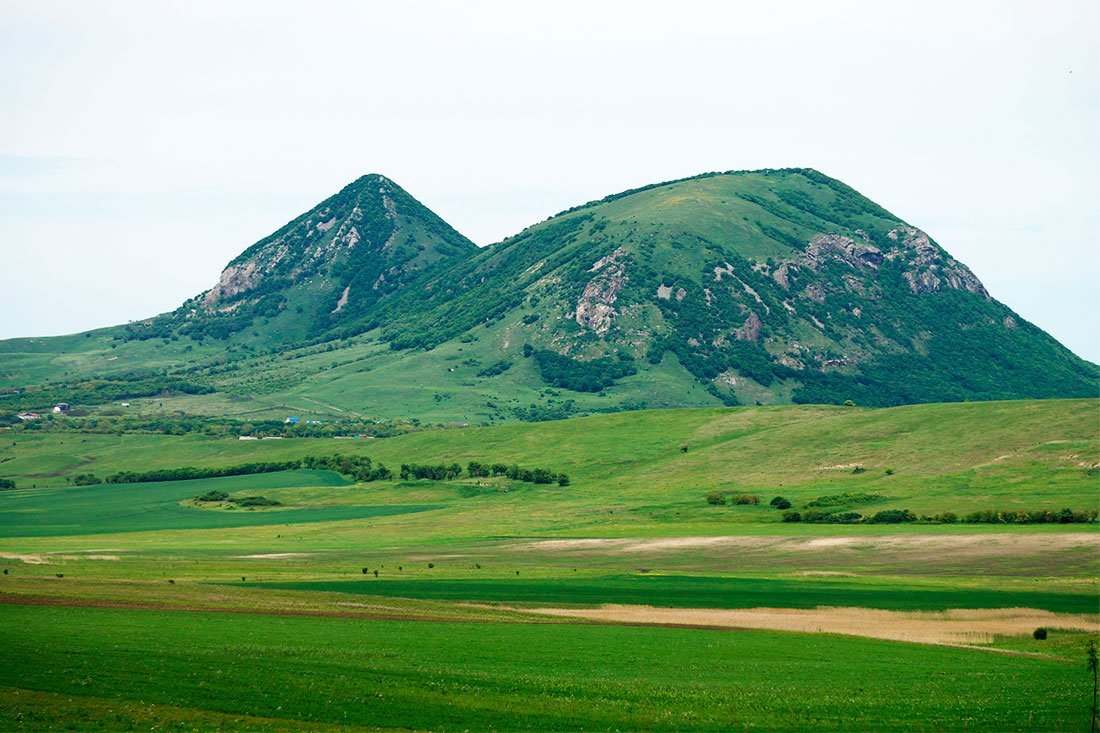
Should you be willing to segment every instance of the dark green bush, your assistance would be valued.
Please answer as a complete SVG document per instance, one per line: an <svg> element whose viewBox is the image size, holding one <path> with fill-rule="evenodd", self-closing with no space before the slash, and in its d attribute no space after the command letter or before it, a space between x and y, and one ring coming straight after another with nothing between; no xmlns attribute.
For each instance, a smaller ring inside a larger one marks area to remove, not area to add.
<svg viewBox="0 0 1100 733"><path fill-rule="evenodd" d="M780 496L776 496L770 501L770 505L778 509L782 510L789 509L792 505L790 501Z"/></svg>
<svg viewBox="0 0 1100 733"><path fill-rule="evenodd" d="M585 361L578 361L549 350L542 349L533 353L541 375L546 382L554 386L581 392L598 392L613 385L617 379L637 373L634 360L627 355L622 354L615 358L602 358Z"/></svg>
<svg viewBox="0 0 1100 733"><path fill-rule="evenodd" d="M276 500L261 496L248 496L232 500L242 507L254 507L277 506L281 506L281 502Z"/></svg>
<svg viewBox="0 0 1100 733"><path fill-rule="evenodd" d="M870 523L904 523L917 521L918 517L912 512L906 509L904 510L891 509L878 512L870 519Z"/></svg>

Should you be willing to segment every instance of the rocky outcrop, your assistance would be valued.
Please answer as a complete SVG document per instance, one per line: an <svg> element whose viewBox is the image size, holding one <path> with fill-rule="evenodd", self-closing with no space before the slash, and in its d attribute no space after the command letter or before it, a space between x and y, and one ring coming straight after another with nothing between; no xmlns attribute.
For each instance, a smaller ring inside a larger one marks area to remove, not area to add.
<svg viewBox="0 0 1100 733"><path fill-rule="evenodd" d="M204 294L202 300L203 306L209 310L218 309L221 305L254 288L268 270L282 259L281 253L266 264L258 260L249 260L241 263L231 264L223 270L216 285Z"/></svg>
<svg viewBox="0 0 1100 733"><path fill-rule="evenodd" d="M736 339L755 343L759 341L763 324L755 312L750 312L750 314L741 327L734 330L734 335Z"/></svg>
<svg viewBox="0 0 1100 733"><path fill-rule="evenodd" d="M866 269L876 269L884 260L884 255L878 248L868 242L858 242L848 237L835 234L816 235L810 242L800 259L801 264L815 271L827 260L839 260L855 268Z"/></svg>
<svg viewBox="0 0 1100 733"><path fill-rule="evenodd" d="M904 275L912 292L917 293L935 292L944 288L969 291L990 300L988 292L978 278L964 265L953 258L932 242L926 233L914 227L900 227L890 231L887 236L891 240L898 243L897 247L888 254L889 259L901 259L909 266Z"/></svg>
<svg viewBox="0 0 1100 733"><path fill-rule="evenodd" d="M628 253L621 247L594 263L588 272L597 273L586 285L578 301L574 315L576 322L582 326L591 329L602 336L609 332L616 312L613 306L627 280L626 265Z"/></svg>

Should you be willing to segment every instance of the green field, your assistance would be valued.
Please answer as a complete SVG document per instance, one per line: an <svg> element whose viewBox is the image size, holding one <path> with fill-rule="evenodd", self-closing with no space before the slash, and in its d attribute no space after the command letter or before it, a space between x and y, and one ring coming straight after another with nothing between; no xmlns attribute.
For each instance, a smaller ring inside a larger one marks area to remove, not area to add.
<svg viewBox="0 0 1100 733"><path fill-rule="evenodd" d="M830 510L912 509L915 513L1092 508L1099 502L1097 402L1067 400L912 406L877 410L836 407L718 408L621 413L537 424L417 431L389 439L241 441L213 436L12 431L0 434L0 476L18 484L0 499L0 728L236 728L591 729L1078 730L1087 723L1089 686L1082 645L1100 629L1100 533L1096 524L810 524L785 522L767 500L781 494L800 510L831 496ZM497 462L569 473L567 487L492 477L356 482L331 471L298 470L199 480L74 486L75 475L190 467L216 468L339 453L370 457L396 470L403 463ZM651 608L673 612L673 621L596 620L544 614L540 609ZM275 499L280 506L253 510L190 501L209 490ZM763 612L771 620L750 630L691 619L692 612ZM833 633L828 618L874 612L878 631ZM823 613L818 634L784 628L785 612ZM761 505L708 505L709 491L759 494ZM920 624L933 624L924 644L907 641ZM1048 641L1030 638L1039 625L1052 629Z"/></svg>
<svg viewBox="0 0 1100 733"><path fill-rule="evenodd" d="M338 474L322 471L286 471L269 474L159 483L107 484L69 488L29 489L6 492L0 506L0 537L20 537L109 534L161 530L244 527L249 526L349 520L427 510L430 506L388 506L368 505L293 507L256 511L245 509L234 511L204 510L180 503L206 492L215 491L246 495L264 491L271 495L281 495L279 489L292 488L346 486L347 482Z"/></svg>
<svg viewBox="0 0 1100 733"><path fill-rule="evenodd" d="M172 720L205 728L214 719L229 727L267 728L295 724L362 726L366 728L552 730L600 729L703 730L746 728L818 730L1008 729L1081 730L1087 723L1088 679L1074 662L817 635L571 625L484 624L304 619L269 615L10 607L0 607L0 727L95 724L107 727L144 727L166 706ZM14 688L62 695L90 720L64 706L24 704Z"/></svg>
<svg viewBox="0 0 1100 733"><path fill-rule="evenodd" d="M1030 592L1022 590L998 590L975 588L894 586L886 583L848 580L755 578L739 577L622 575L584 578L401 580L377 579L346 581L272 583L269 587L403 598L544 604L598 604L607 603L700 608L814 608L820 606L853 607L899 610L925 610L1028 607L1068 613L1096 613L1098 604L1095 593Z"/></svg>

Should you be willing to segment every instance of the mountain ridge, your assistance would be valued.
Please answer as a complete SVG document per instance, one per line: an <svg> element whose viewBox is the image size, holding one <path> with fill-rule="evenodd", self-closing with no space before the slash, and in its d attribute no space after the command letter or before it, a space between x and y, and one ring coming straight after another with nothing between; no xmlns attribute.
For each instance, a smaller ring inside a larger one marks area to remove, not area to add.
<svg viewBox="0 0 1100 733"><path fill-rule="evenodd" d="M422 414L484 422L652 406L852 401L867 405L976 399L1093 396L1098 371L990 296L977 276L924 233L842 183L811 168L706 173L622 191L564 211L480 249L393 182L378 174L365 175L245 250L227 265L216 284L171 313L101 333L115 359L122 353L133 368L180 374L219 393L307 398L393 417ZM298 374L260 356L318 352L347 354L328 366L295 356ZM90 335L65 347L92 354ZM18 387L19 370L9 370L7 381Z"/></svg>

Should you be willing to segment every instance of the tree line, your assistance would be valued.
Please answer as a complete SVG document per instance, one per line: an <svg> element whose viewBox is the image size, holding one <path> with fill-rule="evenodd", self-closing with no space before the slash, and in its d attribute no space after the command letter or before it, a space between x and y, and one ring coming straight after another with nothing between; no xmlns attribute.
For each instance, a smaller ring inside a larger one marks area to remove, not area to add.
<svg viewBox="0 0 1100 733"><path fill-rule="evenodd" d="M140 472L134 471L121 471L101 479L93 474L83 473L69 479L78 485L142 483L216 478L303 469L330 470L349 477L356 482L369 482L392 479L396 475L381 462L375 463L368 457L335 454L327 456L307 456L302 459L278 462L256 462L220 468L179 467ZM515 464L470 462L464 468L458 463L425 464L407 463L401 465L399 475L401 479L451 480L467 476L471 478L503 476L512 480L538 484L570 485L570 480L567 474L542 468L523 468Z"/></svg>
<svg viewBox="0 0 1100 733"><path fill-rule="evenodd" d="M106 477L105 482L112 484L158 482L215 478L292 470L301 468L301 461L287 461L283 462L258 462L220 468L179 467L142 472L122 471Z"/></svg>

